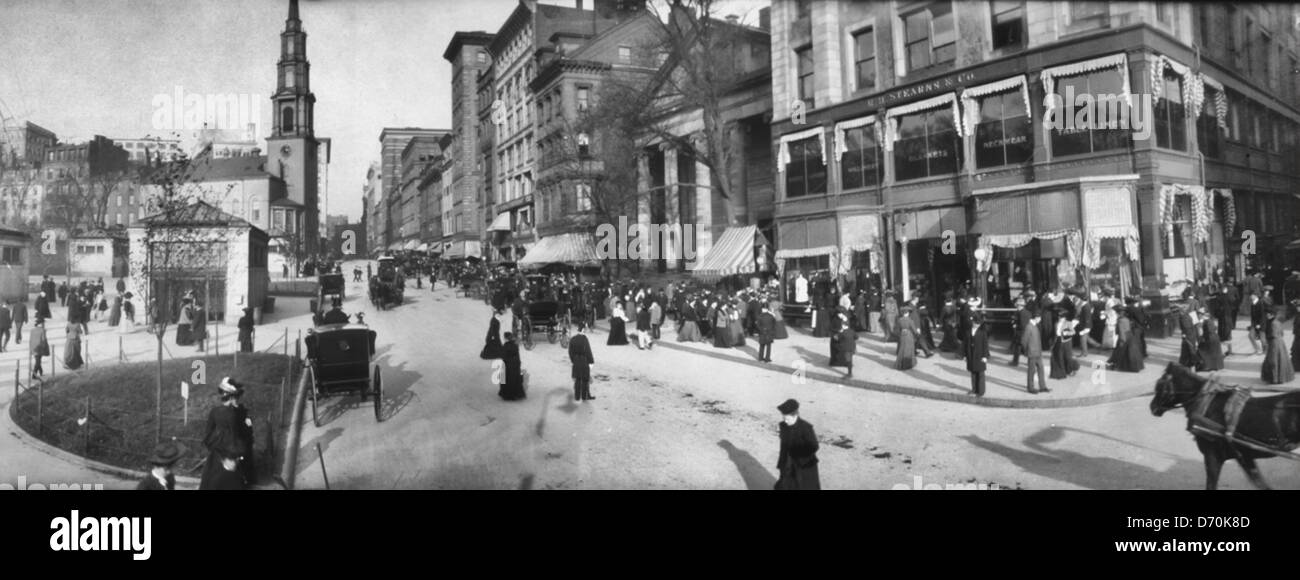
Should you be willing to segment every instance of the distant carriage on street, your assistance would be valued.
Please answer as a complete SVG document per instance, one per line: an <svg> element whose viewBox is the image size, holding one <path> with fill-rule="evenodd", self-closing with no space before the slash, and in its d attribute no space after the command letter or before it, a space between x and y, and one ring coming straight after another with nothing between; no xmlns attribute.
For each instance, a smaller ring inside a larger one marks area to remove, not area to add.
<svg viewBox="0 0 1300 580"><path fill-rule="evenodd" d="M554 301L537 301L529 304L525 316L518 320L518 331L519 337L526 349L531 350L534 345L532 336L534 332L545 332L548 342L553 344L558 341L564 349L568 347L570 335L570 322L567 312L562 312L559 303Z"/></svg>
<svg viewBox="0 0 1300 580"><path fill-rule="evenodd" d="M369 289L371 302L377 309L386 309L388 305L394 303L399 305L403 303L405 282L404 274L392 256L385 256L378 259L379 265L377 275L371 279Z"/></svg>

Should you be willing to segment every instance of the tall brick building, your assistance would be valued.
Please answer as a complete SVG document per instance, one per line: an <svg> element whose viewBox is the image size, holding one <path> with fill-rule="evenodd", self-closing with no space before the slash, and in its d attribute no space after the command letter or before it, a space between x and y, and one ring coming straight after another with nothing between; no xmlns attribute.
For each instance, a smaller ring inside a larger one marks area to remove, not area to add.
<svg viewBox="0 0 1300 580"><path fill-rule="evenodd" d="M450 170L438 172L441 183L440 189L446 191L447 199L439 193L437 206L429 211L435 213L439 231L437 253L481 256L485 209L491 202L483 196L486 172L480 158L482 132L479 128L480 112L484 105L480 100L479 79L489 71L492 60L488 48L494 37L493 33L477 32L456 32L443 55L452 65L452 141L446 154Z"/></svg>
<svg viewBox="0 0 1300 580"><path fill-rule="evenodd" d="M1146 295L1158 304L1193 278L1200 281L1285 258L1281 248L1295 236L1298 169L1297 9L1289 5L1165 2L935 2L862 3L841 1L774 0L772 10L773 146L778 154L777 261L785 279L824 272L844 283L924 291L933 300L970 278L993 305L1005 305L1019 291L1081 285ZM1149 97L1153 117L1145 130L1063 122L1083 108L1096 117L1134 105L1141 111ZM1241 254L1242 231L1258 234L1258 254ZM1074 100L1079 95L1102 97L1101 101Z"/></svg>

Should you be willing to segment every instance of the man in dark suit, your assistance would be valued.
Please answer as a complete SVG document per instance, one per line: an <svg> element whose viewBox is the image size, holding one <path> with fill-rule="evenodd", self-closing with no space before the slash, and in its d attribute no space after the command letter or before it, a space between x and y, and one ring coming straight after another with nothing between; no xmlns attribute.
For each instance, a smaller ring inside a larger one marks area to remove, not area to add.
<svg viewBox="0 0 1300 580"><path fill-rule="evenodd" d="M750 293L748 297L746 317L746 324L745 328L748 334L753 335L759 333L758 325L758 321L761 315L763 308L763 304L754 293Z"/></svg>
<svg viewBox="0 0 1300 580"><path fill-rule="evenodd" d="M574 381L574 399L583 401L596 399L590 393L591 369L594 365L594 359L588 339L585 333L586 329L585 321L578 321L576 325L576 332L569 344L569 355L572 365L572 377Z"/></svg>
<svg viewBox="0 0 1300 580"><path fill-rule="evenodd" d="M799 404L795 399L789 399L777 407L783 418L779 426L780 448L777 468L780 475L775 485L776 490L820 490L820 485L817 454L819 445L813 426L799 417Z"/></svg>
<svg viewBox="0 0 1300 580"><path fill-rule="evenodd" d="M1079 325L1077 329L1076 339L1079 343L1082 357L1087 357L1089 353L1089 342L1093 321L1093 305L1091 301L1087 300L1084 294L1080 291L1073 296L1073 302L1076 308L1076 315L1075 319Z"/></svg>
<svg viewBox="0 0 1300 580"><path fill-rule="evenodd" d="M28 319L28 312L25 302L19 301L11 303L10 312L12 321L14 328L14 332L15 344L22 344L22 328Z"/></svg>
<svg viewBox="0 0 1300 580"><path fill-rule="evenodd" d="M153 455L149 459L152 469L137 485L136 490L165 490L169 491L175 489L175 479L172 466L186 453L186 447L179 442L173 440L158 444Z"/></svg>
<svg viewBox="0 0 1300 580"><path fill-rule="evenodd" d="M4 306L0 308L0 352L5 352L10 339L10 334L12 326L12 318L10 312L10 307L11 301L6 300Z"/></svg>
<svg viewBox="0 0 1300 580"><path fill-rule="evenodd" d="M1181 345L1179 365L1190 368L1196 368L1199 360L1199 326L1193 318L1193 313L1186 306L1175 306L1179 311L1179 326L1181 334Z"/></svg>
<svg viewBox="0 0 1300 580"><path fill-rule="evenodd" d="M972 394L981 398L985 392L985 375L989 354L987 331L984 325L984 314L976 312L971 321L972 328L963 343L966 349L966 366L971 375Z"/></svg>
<svg viewBox="0 0 1300 580"><path fill-rule="evenodd" d="M1035 310L1030 313L1029 325L1024 329L1021 339L1021 347L1025 354L1027 366L1027 391L1031 394L1038 394L1039 390L1035 388L1034 376L1037 376L1039 386L1044 393L1050 391L1046 384L1042 357L1043 351L1040 325L1043 317L1039 311Z"/></svg>
<svg viewBox="0 0 1300 580"><path fill-rule="evenodd" d="M771 346L774 339L774 334L776 326L776 320L770 309L768 304L761 305L761 311L757 318L758 340L759 344L758 355L758 359L763 362L771 362Z"/></svg>
<svg viewBox="0 0 1300 580"><path fill-rule="evenodd" d="M853 329L846 314L840 313L841 326L835 344L838 356L847 366L847 371L845 376L850 379L853 375L853 358L856 354L857 338L857 333Z"/></svg>
<svg viewBox="0 0 1300 580"><path fill-rule="evenodd" d="M1013 336L1010 348L1012 355L1011 366L1018 366L1020 357L1023 351L1022 340L1024 333L1030 324L1030 318L1031 314L1023 297L1017 297L1015 303L1017 310L1014 316L1013 323Z"/></svg>

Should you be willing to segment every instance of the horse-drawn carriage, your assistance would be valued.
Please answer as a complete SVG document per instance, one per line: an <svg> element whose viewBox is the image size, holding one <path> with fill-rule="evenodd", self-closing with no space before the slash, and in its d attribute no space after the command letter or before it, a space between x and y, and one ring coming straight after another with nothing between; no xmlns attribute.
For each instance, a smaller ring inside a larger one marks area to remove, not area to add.
<svg viewBox="0 0 1300 580"><path fill-rule="evenodd" d="M340 324L320 327L310 331L304 341L307 348L307 369L310 391L313 421L319 428L320 420L318 411L319 399L355 393L360 395L362 403L372 396L376 421L382 421L382 401L383 395L381 373L379 365L372 365L375 349L376 332L364 325L354 324Z"/></svg>
<svg viewBox="0 0 1300 580"><path fill-rule="evenodd" d="M379 265L377 275L371 278L369 285L370 300L375 307L381 309L385 309L389 303L402 304L405 285L405 279L402 270L397 266L396 259L390 256L384 256L379 259Z"/></svg>
<svg viewBox="0 0 1300 580"><path fill-rule="evenodd" d="M537 301L529 304L523 317L517 320L517 330L519 338L526 349L530 350L535 346L531 335L535 332L545 332L549 343L560 342L562 347L567 348L569 343L570 331L570 320L567 312L561 310L560 303L553 301Z"/></svg>

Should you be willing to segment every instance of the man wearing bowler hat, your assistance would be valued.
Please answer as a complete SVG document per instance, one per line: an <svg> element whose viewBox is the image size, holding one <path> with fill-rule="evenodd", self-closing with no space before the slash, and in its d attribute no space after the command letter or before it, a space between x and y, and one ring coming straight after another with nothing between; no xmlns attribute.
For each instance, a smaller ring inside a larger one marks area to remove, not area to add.
<svg viewBox="0 0 1300 580"><path fill-rule="evenodd" d="M819 446L813 426L799 417L799 403L793 399L789 399L777 407L784 418L779 425L780 447L778 463L779 478L774 487L778 490L820 490L817 453Z"/></svg>
<svg viewBox="0 0 1300 580"><path fill-rule="evenodd" d="M186 447L178 441L172 440L157 444L154 454L150 457L151 471L137 485L136 490L165 490L169 491L175 489L175 477L173 471L173 465L186 453Z"/></svg>

